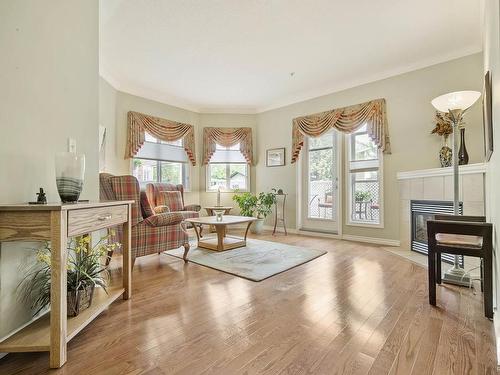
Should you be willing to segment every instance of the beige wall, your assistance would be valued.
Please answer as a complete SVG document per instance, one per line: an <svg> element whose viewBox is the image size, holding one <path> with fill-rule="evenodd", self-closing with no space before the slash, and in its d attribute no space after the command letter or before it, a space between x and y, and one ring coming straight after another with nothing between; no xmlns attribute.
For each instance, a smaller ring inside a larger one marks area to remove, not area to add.
<svg viewBox="0 0 500 375"><path fill-rule="evenodd" d="M0 182L0 203L11 203L33 200L38 187L45 187L49 201L58 201L58 197L55 183L54 156L57 151L66 151L68 136L77 141L77 152L86 154L86 169L83 198L94 199L98 198L98 0L53 0L49 2L32 0L2 0L0 4L0 50L2 54L0 61L0 125L2 132L0 139ZM23 264L31 262L33 244L15 244L3 243L0 252L0 338L31 319L31 312L17 300L15 289L23 273L19 270Z"/></svg>
<svg viewBox="0 0 500 375"><path fill-rule="evenodd" d="M343 225L343 234L398 240L399 232L398 185L396 179L397 172L411 170L439 167L438 152L441 145L439 137L429 134L433 126L434 110L430 103L433 98L441 94L458 90L482 90L482 54L473 55L353 88L263 113L257 115L257 144L258 156L256 191L268 190L273 187L282 188L291 195L287 211L288 225L296 228L296 166L290 164L292 119L295 117L359 103L378 98L385 98L387 102L387 113L393 153L384 157L385 228L366 228ZM481 162L483 158L483 139L481 107L477 104L466 116L467 127L466 142L470 157L470 163ZM265 163L265 150L277 147L286 147L287 166L278 168L266 168Z"/></svg>
<svg viewBox="0 0 500 375"><path fill-rule="evenodd" d="M498 253L500 216L500 199L498 186L500 186L500 35L500 26L499 15L500 9L498 0L486 0L484 11L484 41L483 45L484 55L484 71L490 71L492 75L493 97L492 95L493 111L493 119L494 151L488 166L487 183L487 215L490 221L494 223L494 252ZM498 275L500 268L500 260L497 254L495 258L496 265L495 270L495 274L496 306L500 300L500 279ZM495 317L496 325L498 325L498 319Z"/></svg>

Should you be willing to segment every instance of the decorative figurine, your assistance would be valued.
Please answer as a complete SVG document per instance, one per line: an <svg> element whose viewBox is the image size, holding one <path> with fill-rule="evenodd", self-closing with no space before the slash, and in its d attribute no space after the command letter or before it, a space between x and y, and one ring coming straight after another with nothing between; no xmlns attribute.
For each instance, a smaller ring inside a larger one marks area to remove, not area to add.
<svg viewBox="0 0 500 375"><path fill-rule="evenodd" d="M37 197L37 203L40 204L46 204L47 202L46 195L43 188L41 186L39 189L39 193L36 193Z"/></svg>
<svg viewBox="0 0 500 375"><path fill-rule="evenodd" d="M38 193L36 193L37 197L37 201L35 202L29 202L29 204L47 204L47 200L46 195L43 188L40 187Z"/></svg>

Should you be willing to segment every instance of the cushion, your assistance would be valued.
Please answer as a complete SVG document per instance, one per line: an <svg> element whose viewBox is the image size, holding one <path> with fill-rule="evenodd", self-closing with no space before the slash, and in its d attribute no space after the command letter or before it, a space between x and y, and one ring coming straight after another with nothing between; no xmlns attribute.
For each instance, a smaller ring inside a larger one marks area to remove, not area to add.
<svg viewBox="0 0 500 375"><path fill-rule="evenodd" d="M184 207L182 200L182 196L180 191L161 191L159 197L158 206L167 206L170 210L170 212L183 211Z"/></svg>
<svg viewBox="0 0 500 375"><path fill-rule="evenodd" d="M462 248L481 249L483 244L483 238L479 236L469 235L450 234L444 233L437 233L436 236L437 245L440 246L457 247Z"/></svg>
<svg viewBox="0 0 500 375"><path fill-rule="evenodd" d="M143 221L149 225L157 227L160 226L164 226L173 225L181 223L184 219L182 215L180 213L173 212L169 213L158 214L151 216Z"/></svg>
<svg viewBox="0 0 500 375"><path fill-rule="evenodd" d="M170 212L170 210L168 206L165 206L161 205L163 206L158 206L154 208L154 212L157 214L161 213L165 213Z"/></svg>

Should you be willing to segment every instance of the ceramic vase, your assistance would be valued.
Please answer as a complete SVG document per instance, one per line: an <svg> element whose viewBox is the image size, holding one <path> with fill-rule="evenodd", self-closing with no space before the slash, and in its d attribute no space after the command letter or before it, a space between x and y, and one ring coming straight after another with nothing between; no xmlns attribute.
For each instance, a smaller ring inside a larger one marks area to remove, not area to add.
<svg viewBox="0 0 500 375"><path fill-rule="evenodd" d="M458 155L459 161L459 165L467 165L469 161L469 157L465 143L465 128L461 128L460 131L461 141L459 150Z"/></svg>
<svg viewBox="0 0 500 375"><path fill-rule="evenodd" d="M452 150L447 144L447 137L442 137L444 138L443 145L439 152L439 158L441 166L442 167L450 167L452 164Z"/></svg>
<svg viewBox="0 0 500 375"><path fill-rule="evenodd" d="M77 202L83 187L85 167L85 156L69 152L56 153L55 161L56 177L56 183L59 195L63 203L72 203Z"/></svg>

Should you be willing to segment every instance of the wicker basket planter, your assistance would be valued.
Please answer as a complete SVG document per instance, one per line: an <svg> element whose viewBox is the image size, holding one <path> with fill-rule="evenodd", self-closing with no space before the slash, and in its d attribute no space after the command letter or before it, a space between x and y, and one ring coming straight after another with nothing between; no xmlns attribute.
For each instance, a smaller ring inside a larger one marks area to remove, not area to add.
<svg viewBox="0 0 500 375"><path fill-rule="evenodd" d="M94 290L94 285L92 285L78 290L68 291L67 296L67 316L73 317L78 315L82 311L91 306Z"/></svg>

